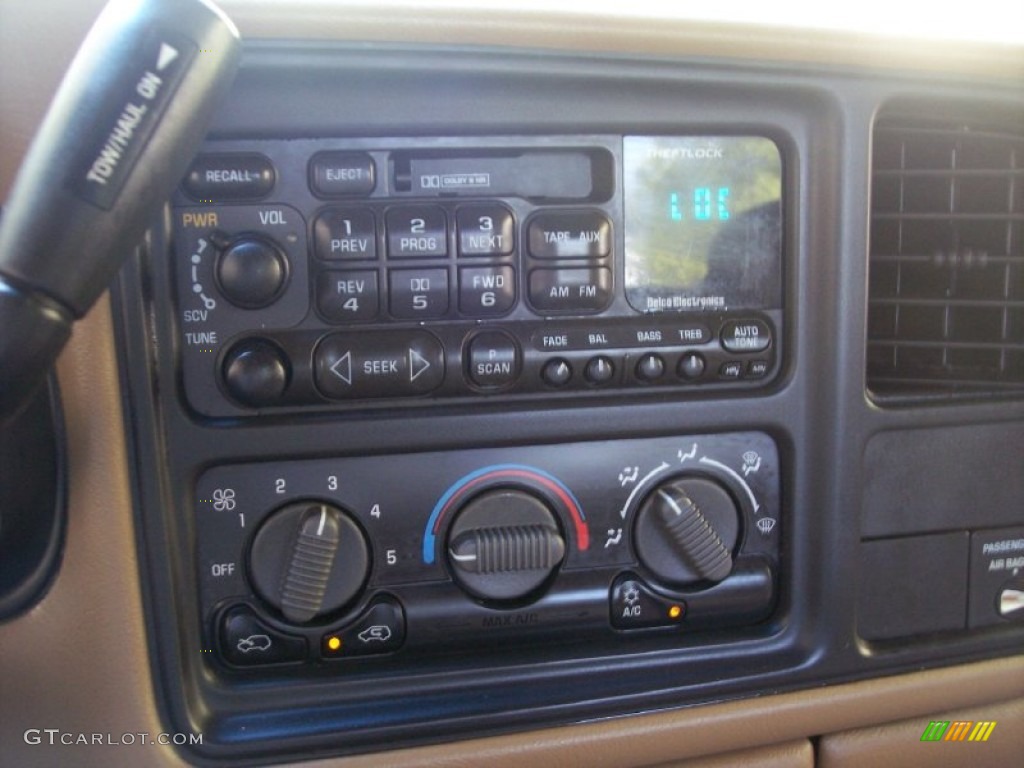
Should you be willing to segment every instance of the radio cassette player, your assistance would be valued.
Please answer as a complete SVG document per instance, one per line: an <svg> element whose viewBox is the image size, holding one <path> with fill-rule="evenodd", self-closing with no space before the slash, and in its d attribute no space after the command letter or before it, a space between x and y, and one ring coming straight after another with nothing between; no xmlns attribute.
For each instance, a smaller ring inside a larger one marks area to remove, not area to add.
<svg viewBox="0 0 1024 768"><path fill-rule="evenodd" d="M566 136L551 138L277 140L209 141L173 200L174 263L184 395L195 410L213 417L282 409L357 407L489 397L573 397L608 392L762 388L781 366L783 239L782 156L773 140L759 136Z"/></svg>

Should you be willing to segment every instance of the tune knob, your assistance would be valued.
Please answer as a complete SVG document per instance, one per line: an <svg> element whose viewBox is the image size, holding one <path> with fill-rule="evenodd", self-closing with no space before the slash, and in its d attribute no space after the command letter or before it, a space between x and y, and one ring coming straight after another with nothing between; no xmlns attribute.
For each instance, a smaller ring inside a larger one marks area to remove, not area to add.
<svg viewBox="0 0 1024 768"><path fill-rule="evenodd" d="M263 236L253 235L243 235L227 242L217 260L215 271L217 284L222 294L234 305L244 309L259 309L269 305L279 298L287 282L289 264L285 253L277 243Z"/></svg>
<svg viewBox="0 0 1024 768"><path fill-rule="evenodd" d="M486 492L473 498L457 514L448 535L447 554L449 564L456 581L471 595L487 600L506 601L526 598L545 583L564 559L566 546L554 513L549 506L531 493L515 489L499 489Z"/></svg>
<svg viewBox="0 0 1024 768"><path fill-rule="evenodd" d="M638 555L644 566L669 585L680 586L702 582L718 582L730 574L733 563L732 554L739 536L740 515L734 500L718 482L698 476L683 476L657 486L642 501L637 513L634 541Z"/></svg>
<svg viewBox="0 0 1024 768"><path fill-rule="evenodd" d="M258 530L250 550L249 573L253 587L264 600L276 608L292 623L303 624L338 610L350 602L362 589L369 571L369 552L363 532L348 515L334 506L313 501L290 504L274 512Z"/></svg>

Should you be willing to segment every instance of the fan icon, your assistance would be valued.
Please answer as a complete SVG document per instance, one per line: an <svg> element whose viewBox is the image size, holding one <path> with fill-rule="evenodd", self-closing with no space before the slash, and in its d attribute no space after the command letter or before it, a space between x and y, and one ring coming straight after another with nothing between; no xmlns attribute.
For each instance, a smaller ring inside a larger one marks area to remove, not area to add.
<svg viewBox="0 0 1024 768"><path fill-rule="evenodd" d="M216 511L230 511L234 509L236 505L235 496L235 491L230 488L225 489L216 489L213 493L213 506Z"/></svg>

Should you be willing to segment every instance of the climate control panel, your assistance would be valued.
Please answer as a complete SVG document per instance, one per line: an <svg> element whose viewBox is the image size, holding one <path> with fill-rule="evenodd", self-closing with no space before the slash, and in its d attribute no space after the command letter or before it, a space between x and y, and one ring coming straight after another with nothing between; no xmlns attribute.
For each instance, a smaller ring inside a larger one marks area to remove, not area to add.
<svg viewBox="0 0 1024 768"><path fill-rule="evenodd" d="M778 458L773 440L763 433L752 432L447 452L219 466L206 471L197 482L195 506L200 600L206 641L225 668L339 669L345 659L458 649L468 652L505 643L610 641L660 632L671 644L702 630L741 627L764 621L772 615L778 595L781 519Z"/></svg>

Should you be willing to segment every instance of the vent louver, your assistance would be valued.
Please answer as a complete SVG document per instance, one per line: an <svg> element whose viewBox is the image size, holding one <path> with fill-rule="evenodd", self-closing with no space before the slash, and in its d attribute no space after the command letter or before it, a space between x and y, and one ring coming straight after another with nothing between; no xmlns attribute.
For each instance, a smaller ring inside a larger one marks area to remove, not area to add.
<svg viewBox="0 0 1024 768"><path fill-rule="evenodd" d="M942 121L919 116L915 118L881 116L874 128L873 156L867 385L875 396L900 395L922 396L1024 391L1024 120L1017 115L995 126L964 121Z"/></svg>

